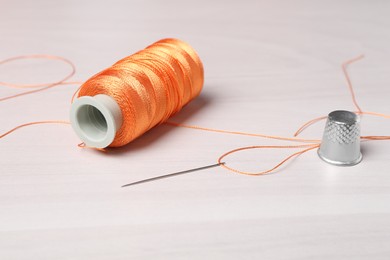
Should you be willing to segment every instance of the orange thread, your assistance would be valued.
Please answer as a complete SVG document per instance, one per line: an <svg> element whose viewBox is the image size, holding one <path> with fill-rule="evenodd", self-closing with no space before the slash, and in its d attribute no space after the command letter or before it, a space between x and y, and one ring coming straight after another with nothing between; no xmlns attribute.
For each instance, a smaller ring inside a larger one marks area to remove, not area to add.
<svg viewBox="0 0 390 260"><path fill-rule="evenodd" d="M200 94L203 85L204 75L202 62L191 46L177 39L163 39L140 51L119 61L110 67L100 72L85 82L78 91L78 97L85 96L94 96L100 94L106 94L115 99L122 111L123 123L110 147L119 147L127 144L153 127L164 122L190 101Z"/></svg>
<svg viewBox="0 0 390 260"><path fill-rule="evenodd" d="M343 63L342 66L343 73L346 79L347 83L352 99L353 102L358 111L358 112L362 112L362 111L356 100L356 99L353 87L347 69L350 64L355 62L364 58L364 55L359 55L358 57L351 59Z"/></svg>
<svg viewBox="0 0 390 260"><path fill-rule="evenodd" d="M302 125L294 134L294 137L298 136L300 133L313 124L322 120L326 119L328 117L326 116L321 116L323 117L319 117L311 120Z"/></svg>
<svg viewBox="0 0 390 260"><path fill-rule="evenodd" d="M390 136L361 136L361 139L366 140L390 140Z"/></svg>
<svg viewBox="0 0 390 260"><path fill-rule="evenodd" d="M0 65L5 65L3 64L9 63L16 60L27 59L38 59L57 60L61 61L69 65L71 69L70 73L66 75L63 79L55 82L44 83L34 84L21 84L5 82L0 82L0 86L4 86L12 88L39 88L33 90L27 91L13 95L0 98L0 102L3 101L30 94L42 91L61 85L68 85L79 84L79 82L65 82L69 79L75 74L76 70L75 65L70 61L62 57L52 55L40 54L35 55L26 55L13 57L0 61Z"/></svg>
<svg viewBox="0 0 390 260"><path fill-rule="evenodd" d="M370 112L364 111L365 112L361 112L361 114L365 114L375 116L382 117L388 119L390 119L390 115L379 113L374 112Z"/></svg>
<svg viewBox="0 0 390 260"><path fill-rule="evenodd" d="M268 135L252 133L240 132L236 131L232 131L217 129L202 127L198 126L188 125L187 125L169 121L164 123L173 126L187 128L211 132L222 133L226 134L239 135L255 137L259 137L263 138L280 140L287 141L297 142L312 143L317 143L321 141L317 139L305 139L289 137L285 137L272 135Z"/></svg>
<svg viewBox="0 0 390 260"><path fill-rule="evenodd" d="M67 121L57 120L49 120L45 121L41 121L31 122L23 124L20 125L15 127L8 131L0 135L0 139L19 129L28 126L42 124L69 124L71 123Z"/></svg>
<svg viewBox="0 0 390 260"><path fill-rule="evenodd" d="M225 153L217 159L220 166L230 171L241 174L252 176L258 176L267 174L274 171L275 170L280 167L286 162L292 158L296 156L298 156L308 151L319 147L319 143L314 145L306 145L284 146L251 146L238 148ZM283 149L300 148L306 148L304 147L308 147L308 148L292 154L287 157L275 166L270 169L255 173L242 171L235 169L226 165L226 163L222 164L222 160L227 156L231 154L236 153L240 151L252 149L268 149L273 148L280 149L285 148Z"/></svg>

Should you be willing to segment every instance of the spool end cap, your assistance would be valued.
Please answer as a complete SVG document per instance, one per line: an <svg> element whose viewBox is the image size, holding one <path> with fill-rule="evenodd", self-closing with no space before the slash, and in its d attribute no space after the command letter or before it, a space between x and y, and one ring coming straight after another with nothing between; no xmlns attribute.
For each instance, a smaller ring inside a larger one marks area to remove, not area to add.
<svg viewBox="0 0 390 260"><path fill-rule="evenodd" d="M71 125L78 136L86 145L86 146L98 148L104 148L110 145L115 138L117 132L121 127L123 120L120 108L115 99L107 95L100 94L95 96L83 96L75 100L72 104L70 114Z"/></svg>

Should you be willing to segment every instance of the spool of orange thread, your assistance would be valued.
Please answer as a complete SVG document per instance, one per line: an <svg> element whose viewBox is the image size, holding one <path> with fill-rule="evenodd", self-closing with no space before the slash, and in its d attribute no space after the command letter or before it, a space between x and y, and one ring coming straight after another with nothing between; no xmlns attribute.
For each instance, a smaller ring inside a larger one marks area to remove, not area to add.
<svg viewBox="0 0 390 260"><path fill-rule="evenodd" d="M89 147L103 148L108 146L113 147L119 147L127 144L153 127L164 122L171 116L180 110L185 105L199 95L202 89L204 80L204 72L202 62L193 48L182 41L175 39L163 39L138 52L119 61L110 67L98 73L89 79L80 87L77 99L72 103L70 117L72 127L81 140Z"/></svg>

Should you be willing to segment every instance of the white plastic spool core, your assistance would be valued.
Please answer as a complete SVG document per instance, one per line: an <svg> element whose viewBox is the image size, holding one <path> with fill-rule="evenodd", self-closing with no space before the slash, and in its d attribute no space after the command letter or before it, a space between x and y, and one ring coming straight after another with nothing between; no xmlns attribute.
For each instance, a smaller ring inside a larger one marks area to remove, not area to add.
<svg viewBox="0 0 390 260"><path fill-rule="evenodd" d="M89 147L103 148L109 146L113 141L123 122L122 114L119 106L113 97L101 94L94 96L84 96L77 99L72 103L70 114L70 119L72 127L81 140Z"/></svg>

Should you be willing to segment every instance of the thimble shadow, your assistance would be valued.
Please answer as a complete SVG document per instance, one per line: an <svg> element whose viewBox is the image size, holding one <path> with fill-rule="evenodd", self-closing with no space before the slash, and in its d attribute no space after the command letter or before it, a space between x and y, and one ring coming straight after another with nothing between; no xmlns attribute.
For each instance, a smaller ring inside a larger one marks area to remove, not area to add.
<svg viewBox="0 0 390 260"><path fill-rule="evenodd" d="M375 154L375 152L373 146L369 146L371 145L367 142L365 141L362 141L360 146L361 152L363 156L363 161L364 159L368 159L374 156L371 156Z"/></svg>

